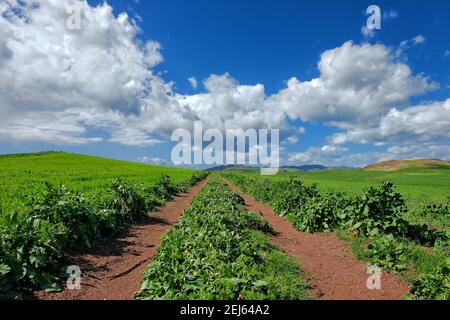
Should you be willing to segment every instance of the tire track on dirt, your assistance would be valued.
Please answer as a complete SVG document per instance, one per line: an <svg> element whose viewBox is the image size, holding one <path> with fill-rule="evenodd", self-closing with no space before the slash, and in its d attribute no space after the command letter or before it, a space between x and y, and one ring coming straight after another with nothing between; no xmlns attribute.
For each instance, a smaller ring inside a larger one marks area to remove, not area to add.
<svg viewBox="0 0 450 320"><path fill-rule="evenodd" d="M269 206L256 201L246 194L241 192L237 187L227 181L230 188L240 193L244 200L249 211L262 214L274 228L276 235L272 236L273 243L285 252L296 258L301 264L306 274L306 278L312 285L311 293L313 297L330 300L396 300L401 299L408 293L410 288L408 284L396 276L386 272L382 272L381 283L381 290L371 290L367 288L367 280L369 276L366 272L367 264L354 258L346 243L338 239L334 233L328 234L309 234L298 231L285 218L274 215Z"/></svg>
<svg viewBox="0 0 450 320"><path fill-rule="evenodd" d="M132 300L135 292L139 290L143 272L147 267L148 263L156 254L162 242L161 236L177 224L185 209L189 208L193 199L207 183L207 179L190 189L188 193L177 196L173 200L149 215L147 221L133 227L124 235L115 239L107 239L99 242L91 252L74 257L70 263L75 265L79 265L82 271L81 290L65 290L60 293L35 292L34 298L45 300Z"/></svg>

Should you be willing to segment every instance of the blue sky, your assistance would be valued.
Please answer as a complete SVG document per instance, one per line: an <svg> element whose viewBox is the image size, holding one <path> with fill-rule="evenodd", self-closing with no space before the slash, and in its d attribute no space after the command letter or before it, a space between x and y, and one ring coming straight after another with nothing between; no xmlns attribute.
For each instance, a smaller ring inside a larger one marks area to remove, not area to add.
<svg viewBox="0 0 450 320"><path fill-rule="evenodd" d="M331 165L362 165L387 158L439 157L449 160L450 119L448 121L450 87L450 3L446 1L251 1L161 0L141 1L109 0L113 12L112 19L117 19L120 13L127 12L129 22L141 31L128 38L138 49L149 41L160 44L153 57L160 60L149 65L154 76L165 85L170 84L171 93L187 99L209 92L212 97L201 103L207 104L218 99L203 85L213 74L224 77L238 86L263 86L264 98L277 115L281 112L282 138L295 137L295 144L283 143L282 162L288 164L321 163ZM143 104L140 97L119 97L112 102L97 89L93 95L73 80L75 76L86 82L94 71L88 69L98 61L90 61L88 65L70 71L78 73L66 81L73 87L64 89L90 98L89 104L103 110L124 101L132 101L129 108L112 108L130 121L130 128L136 128L139 122L139 134L162 142L157 144L145 143L138 145L111 138L115 134L114 123L103 125L105 119L92 123L85 119L64 120L65 128L56 125L42 129L41 121L59 116L61 111L73 107L55 98L54 107L45 110L39 92L51 98L58 85L47 84L44 89L34 85L21 87L22 83L14 85L17 95L13 97L10 89L3 101L18 101L31 107L15 108L13 102L9 108L18 113L16 118L5 120L3 136L0 140L0 153L32 152L46 150L59 150L96 155L126 160L170 164L170 152L173 146L167 139L169 117L159 120L167 125L151 125L151 113L144 121L133 104ZM348 86L333 87L334 79L353 67L351 55L355 55L355 63L368 67L381 61L387 73L398 74L406 65L411 73L394 82L380 75L363 82L367 88L358 87L361 101L341 102L348 99L364 74L361 70L349 73L342 82L348 81ZM19 59L12 40L7 37L3 46L19 66L12 70L25 77L31 71L36 82L43 83L48 80L35 75L46 64L51 65L51 59L30 70L23 67L25 57ZM366 8L372 4L378 5L383 13L382 29L367 35L362 32L367 20ZM358 103L364 104L363 92L374 97L394 95L401 91L401 97L379 102L371 101L367 103L370 113L356 110ZM42 16L29 26L14 25L11 18L7 19L4 11L3 17L11 32L33 27L39 36ZM29 51L28 59L54 40L51 34L42 33L42 45L30 44L24 51ZM330 58L340 67L327 73L318 66L324 52L330 52ZM150 105L154 113L166 112L167 107L161 100L146 98L145 104ZM304 91L312 79L323 79L322 87L304 97ZM333 110L312 115L310 109L326 104ZM210 114L217 107L225 116L228 106L214 104L208 107ZM293 76L299 81L299 85L282 94ZM79 67L83 62L81 53L68 53ZM85 10L93 10L104 1L87 1ZM89 17L89 28L95 28L95 20L105 16L96 13ZM378 52L374 57L362 58L364 47ZM202 105L195 105L193 118L203 116ZM390 91L375 91L384 86L399 87ZM266 122L262 116L254 121L263 127ZM67 139L52 139L51 135L68 135ZM194 88L188 79L194 77L199 85ZM245 104L232 105L236 114L236 108L247 109ZM295 105L287 104L293 97L298 97ZM53 8L42 5L41 10L50 12ZM123 49L99 47L98 51ZM307 106L301 105L304 99L312 100ZM233 120L233 116L221 119L226 123ZM27 13L32 17L37 14L30 8ZM157 91L153 86L141 91ZM22 93L36 90L24 98ZM338 142L333 136L344 134ZM62 73L56 72L54 78L58 80ZM441 120L437 127L432 124L437 119ZM140 59L137 53L129 59ZM280 106L271 104L272 97ZM29 115L33 121L24 121ZM351 41L346 50L344 44ZM127 81L135 75L129 74ZM109 90L116 88L111 84Z"/></svg>

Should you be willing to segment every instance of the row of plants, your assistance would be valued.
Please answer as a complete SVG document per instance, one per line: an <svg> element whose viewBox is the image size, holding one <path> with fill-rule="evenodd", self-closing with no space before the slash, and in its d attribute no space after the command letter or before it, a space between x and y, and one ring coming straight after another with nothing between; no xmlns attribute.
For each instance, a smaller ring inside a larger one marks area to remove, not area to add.
<svg viewBox="0 0 450 320"><path fill-rule="evenodd" d="M162 246L144 274L140 290L136 295L136 299L193 300L208 300L212 299L227 300L266 299L307 299L309 285L302 279L302 272L298 265L271 244L267 235L273 232L272 227L262 217L245 210L243 198L231 190L218 178L211 178L209 183L192 202L192 207L186 210L178 225L165 235Z"/></svg>
<svg viewBox="0 0 450 320"><path fill-rule="evenodd" d="M60 291L60 278L66 276L63 264L65 258L75 252L79 252L91 248L94 243L101 238L113 236L131 225L145 218L150 211L154 211L156 207L171 199L173 195L184 191L190 186L197 183L205 178L205 173L195 173L191 178L179 183L173 183L168 175L163 175L154 183L149 186L137 185L132 185L120 179L113 180L107 190L88 201L85 197L70 190L63 185L57 187L47 182L45 190L39 193L27 196L24 200L23 210L0 213L0 299L20 298L23 293L38 289L50 291Z"/></svg>
<svg viewBox="0 0 450 320"><path fill-rule="evenodd" d="M410 223L404 218L408 210L404 200L391 182L384 182L378 187L367 188L362 194L354 197L342 192L319 193L317 185L308 186L298 179L283 180L252 178L240 175L226 174L225 178L235 183L242 191L250 194L258 200L270 204L276 214L286 217L298 230L311 233L344 230L348 239L364 239L365 250L361 249L357 256L370 262L382 268L399 272L414 269L414 275L408 279L413 283L411 294L418 299L449 299L450 291L450 235L448 230L439 230L430 228L427 224L420 225ZM440 216L450 214L447 204L427 206L424 210L424 215L436 214ZM432 260L434 265L423 266L427 260ZM423 247L435 248L432 253L427 252ZM417 259L413 259L420 252L424 252Z"/></svg>

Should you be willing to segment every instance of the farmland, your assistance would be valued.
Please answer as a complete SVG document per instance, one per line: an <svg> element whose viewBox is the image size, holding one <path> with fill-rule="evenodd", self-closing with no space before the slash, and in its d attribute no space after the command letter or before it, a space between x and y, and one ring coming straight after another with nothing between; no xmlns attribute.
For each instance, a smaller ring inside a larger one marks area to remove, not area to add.
<svg viewBox="0 0 450 320"><path fill-rule="evenodd" d="M186 198L181 195L207 177L205 172L152 166L64 153L0 156L0 243L0 299L22 298L36 291L45 292L41 297L59 299L55 294L63 292L65 278L63 267L67 258L90 253L103 265L102 255L109 250L95 251L99 242L109 247L115 238L142 222L141 228L146 228L145 239L140 239L144 256L151 247L154 252L142 267L145 271L136 278L125 277L116 284L118 288L127 281L135 281L136 288L128 298L148 300L290 300L349 298L371 298L450 299L449 189L450 185L448 168L407 168L394 171L337 170L310 172L284 171L274 177L261 177L258 173L239 171L213 173ZM383 281L392 291L372 292L366 288L365 265L374 265L389 273ZM161 211L172 218L170 225L161 214L156 221L167 226L163 228L144 222L159 208L175 198L181 203L170 206ZM123 250L119 254L126 263L125 270L109 266L121 276L136 267L132 259L142 260L136 252ZM102 272L102 281L113 281L109 273L93 268L90 273ZM342 271L343 284L329 272L332 268ZM148 243L148 235L162 240ZM317 296L310 288L319 288L322 296ZM107 295L109 286L97 288ZM91 287L90 297L98 297Z"/></svg>
<svg viewBox="0 0 450 320"><path fill-rule="evenodd" d="M75 192L83 194L87 197L93 197L104 190L113 178L121 178L132 184L144 184L155 182L161 174L168 174L174 182L189 178L192 174L191 170L186 170L144 165L133 163L82 155L62 153L44 153L40 154L8 155L0 155L0 209L6 211L23 206L22 196L35 193L45 188L45 181L56 185L63 184Z"/></svg>
<svg viewBox="0 0 450 320"><path fill-rule="evenodd" d="M450 200L434 203L421 203L412 211L392 182L385 181L375 186L368 186L356 193L355 186L345 188L342 179L323 187L314 183L306 184L297 177L306 175L303 173L286 172L278 177L263 178L250 174L225 173L224 177L235 183L241 190L270 205L275 213L286 218L299 232L310 233L337 232L341 239L348 242L357 258L365 260L383 269L398 273L412 284L410 297L421 299L450 299L450 235L449 230ZM322 181L341 175L350 178L349 174L341 172L317 172L315 182ZM369 175L372 180L382 178L378 173L353 172L357 180L356 187ZM431 225L418 223L419 217L429 221ZM444 171L440 179L441 183L446 180L448 171ZM396 181L402 181L403 177L399 174ZM409 184L402 183L407 191ZM415 197L410 193L410 202Z"/></svg>
<svg viewBox="0 0 450 320"><path fill-rule="evenodd" d="M273 246L266 235L273 231L270 225L256 214L248 212L243 206L244 202L240 196L228 188L216 177L204 188L193 202L192 208L187 210L178 225L167 234L157 256L150 264L144 276L140 292L136 295L140 299L177 299L182 300L191 299L247 300L251 299L294 300L308 298L308 285L302 278L302 273L297 264Z"/></svg>
<svg viewBox="0 0 450 320"><path fill-rule="evenodd" d="M58 292L61 288L58 276L61 272L61 263L69 252L78 252L91 248L100 238L111 237L146 217L148 213L172 198L176 194L184 191L204 178L204 174L191 171L149 166L84 156L59 153L49 153L33 155L5 156L0 158L1 203L0 224L0 298L21 297L23 293L38 289Z"/></svg>
<svg viewBox="0 0 450 320"><path fill-rule="evenodd" d="M342 191L352 195L360 194L364 188L378 185L384 181L392 181L395 185L397 190L403 197L410 209L411 218L416 219L421 219L421 217L413 214L429 204L445 202L450 195L450 167L444 167L440 168L411 168L395 171L366 171L362 169L346 170L301 171L287 170L282 171L272 179L281 180L289 180L292 176L303 181L308 185L317 184L319 190L324 192L331 191ZM258 173L242 171L239 174L251 177L258 176ZM422 222L433 223L432 219L425 222L422 218Z"/></svg>

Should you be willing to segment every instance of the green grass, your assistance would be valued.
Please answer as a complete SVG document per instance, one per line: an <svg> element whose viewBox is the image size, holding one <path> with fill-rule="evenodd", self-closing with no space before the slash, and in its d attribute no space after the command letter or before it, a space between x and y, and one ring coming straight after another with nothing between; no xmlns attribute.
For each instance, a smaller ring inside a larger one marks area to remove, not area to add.
<svg viewBox="0 0 450 320"><path fill-rule="evenodd" d="M401 193L411 210L417 209L422 205L435 202L443 202L450 194L450 167L443 167L438 169L418 168L405 169L392 172L387 172L356 170L332 170L307 172L297 171L289 171L281 172L272 179L288 179L293 176L302 179L308 184L318 183L319 191L343 191L353 195L360 194L365 187L380 185L380 182L388 180L393 182L400 193ZM248 175L258 175L258 173L250 172L239 172L239 174Z"/></svg>
<svg viewBox="0 0 450 320"><path fill-rule="evenodd" d="M0 155L0 210L7 213L12 209L20 209L23 204L21 199L24 194L34 194L44 188L46 181L56 185L63 184L75 192L84 194L87 198L94 197L108 186L113 178L121 178L128 183L135 184L141 183L148 184L156 180L163 174L169 175L174 182L189 178L193 172L189 170L154 166L82 155L63 153L44 153L40 154Z"/></svg>

